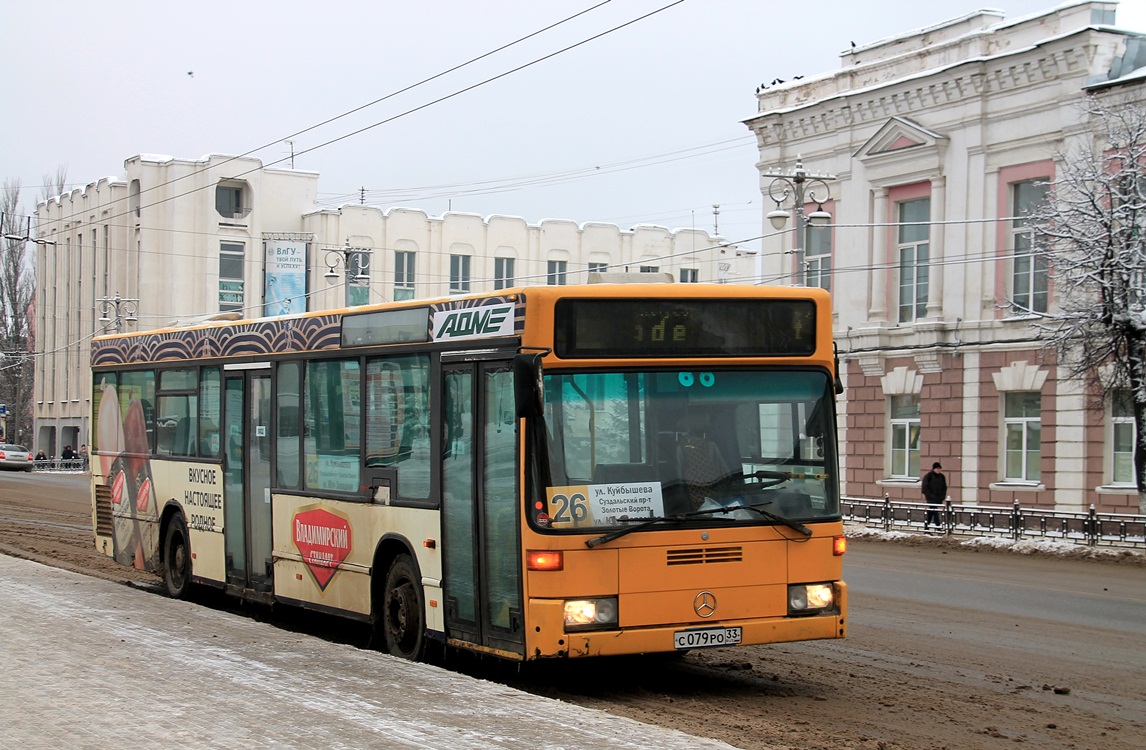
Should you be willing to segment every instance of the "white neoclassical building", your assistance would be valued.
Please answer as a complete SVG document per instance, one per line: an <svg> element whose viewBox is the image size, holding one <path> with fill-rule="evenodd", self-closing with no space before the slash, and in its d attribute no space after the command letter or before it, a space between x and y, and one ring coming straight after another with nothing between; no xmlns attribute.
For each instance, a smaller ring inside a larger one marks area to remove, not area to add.
<svg viewBox="0 0 1146 750"><path fill-rule="evenodd" d="M448 213L434 218L419 210L352 205L325 211L316 207L318 173L264 167L258 159L215 155L193 160L140 154L126 160L124 176L98 180L36 206L36 330L35 407L34 448L57 456L64 447L88 444L91 379L88 364L91 337L107 332L144 330L226 314L243 317L289 314L378 302L478 292L526 284L570 284L585 281L590 271L657 271L683 282L752 283L756 253L731 246L704 231L641 225L625 229L606 223L545 220L533 225L518 217Z"/></svg>
<svg viewBox="0 0 1146 750"><path fill-rule="evenodd" d="M832 214L831 227L773 234L760 257L764 279L829 287L834 297L834 327L846 375L841 423L847 494L920 500L919 477L937 460L945 467L954 501L1078 510L1139 512L1130 459L1134 425L1117 400L1092 409L1080 384L1063 379L1022 309L1044 311L1056 305L1054 283L1044 263L1032 256L1023 221L1012 219L1042 198L1071 142L1092 136L1076 104L1088 97L1136 97L1146 103L1146 35L1115 27L1116 3L1084 0L1011 21L996 11L982 11L841 53L839 70L758 90L758 113L744 122L758 138L761 188L767 198L777 175L791 172L798 163L823 182L805 181L806 214L821 208Z"/></svg>

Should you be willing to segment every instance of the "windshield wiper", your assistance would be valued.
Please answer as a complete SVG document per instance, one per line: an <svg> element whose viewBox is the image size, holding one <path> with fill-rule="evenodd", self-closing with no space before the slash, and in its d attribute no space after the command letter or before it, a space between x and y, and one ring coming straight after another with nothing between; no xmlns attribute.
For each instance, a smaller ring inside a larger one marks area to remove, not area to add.
<svg viewBox="0 0 1146 750"><path fill-rule="evenodd" d="M725 514L743 509L752 510L765 517L783 524L807 536L811 536L813 532L805 526L797 522L763 510L761 506L772 503L768 501L760 504L740 504L693 511L687 513L652 517L641 519L621 519L625 520L642 521L634 525L608 532L600 536L586 541L586 545L591 548L613 541L633 532L641 530L663 522L681 522L690 518L706 515Z"/></svg>
<svg viewBox="0 0 1146 750"><path fill-rule="evenodd" d="M759 514L764 517L782 524L808 537L812 536L812 530L799 522L771 512L763 509L760 506L768 503L762 503L760 504L750 505L730 506L731 509L742 508L749 509Z"/></svg>

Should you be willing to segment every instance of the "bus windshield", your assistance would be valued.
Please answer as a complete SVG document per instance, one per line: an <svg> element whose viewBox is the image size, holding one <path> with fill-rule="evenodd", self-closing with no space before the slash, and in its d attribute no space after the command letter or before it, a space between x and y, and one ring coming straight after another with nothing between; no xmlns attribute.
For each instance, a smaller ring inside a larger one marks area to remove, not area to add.
<svg viewBox="0 0 1146 750"><path fill-rule="evenodd" d="M688 514L699 523L776 523L769 515L804 521L838 518L839 506L836 471L834 393L828 372L808 369L714 369L702 371L658 369L544 374L545 418L542 477L546 502L535 502L531 519L538 528L585 530L622 527L644 519Z"/></svg>

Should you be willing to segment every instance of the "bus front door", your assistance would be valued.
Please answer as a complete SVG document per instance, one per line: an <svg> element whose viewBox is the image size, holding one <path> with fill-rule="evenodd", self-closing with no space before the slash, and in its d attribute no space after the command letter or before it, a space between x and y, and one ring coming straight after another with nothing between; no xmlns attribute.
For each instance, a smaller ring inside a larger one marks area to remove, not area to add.
<svg viewBox="0 0 1146 750"><path fill-rule="evenodd" d="M516 455L517 451L516 422L513 401L513 378L510 363L501 360L444 365L442 496L445 601L447 636L452 640L508 654L524 655L524 638Z"/></svg>
<svg viewBox="0 0 1146 750"><path fill-rule="evenodd" d="M272 591L272 536L270 491L271 421L271 379L269 369L227 371L225 379L224 439L224 495L226 570L228 590L264 595Z"/></svg>

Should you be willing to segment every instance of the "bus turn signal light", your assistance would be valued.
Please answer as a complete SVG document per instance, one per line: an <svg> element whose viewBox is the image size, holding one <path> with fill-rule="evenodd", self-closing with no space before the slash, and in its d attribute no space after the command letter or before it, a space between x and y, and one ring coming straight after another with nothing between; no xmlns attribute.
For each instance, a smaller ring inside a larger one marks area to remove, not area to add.
<svg viewBox="0 0 1146 750"><path fill-rule="evenodd" d="M833 538L833 556L841 556L845 554L847 546L847 540L845 536L837 536Z"/></svg>
<svg viewBox="0 0 1146 750"><path fill-rule="evenodd" d="M550 571L558 571L563 570L563 553L559 551L528 550L526 554L527 570Z"/></svg>

